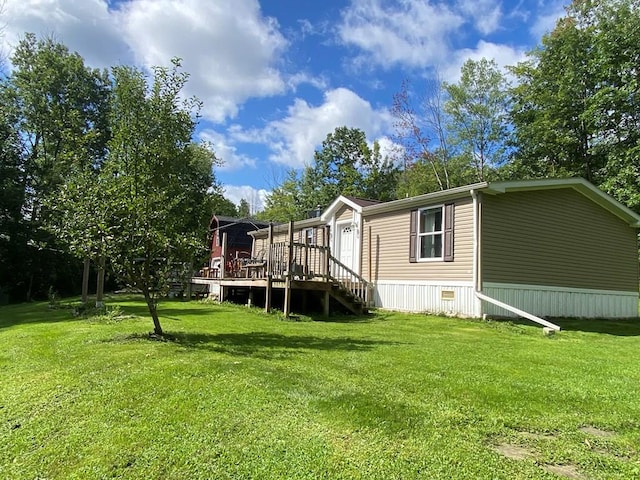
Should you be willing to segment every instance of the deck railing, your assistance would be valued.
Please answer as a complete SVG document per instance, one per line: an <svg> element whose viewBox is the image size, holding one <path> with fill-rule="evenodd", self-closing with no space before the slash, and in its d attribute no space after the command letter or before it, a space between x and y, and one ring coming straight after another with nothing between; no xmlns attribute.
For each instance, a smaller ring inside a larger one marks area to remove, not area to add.
<svg viewBox="0 0 640 480"><path fill-rule="evenodd" d="M284 279L290 271L292 278L300 280L322 280L329 281L328 266L330 252L328 247L296 242L292 243L290 249L288 242L278 242L272 244L270 250L270 272L273 279Z"/></svg>

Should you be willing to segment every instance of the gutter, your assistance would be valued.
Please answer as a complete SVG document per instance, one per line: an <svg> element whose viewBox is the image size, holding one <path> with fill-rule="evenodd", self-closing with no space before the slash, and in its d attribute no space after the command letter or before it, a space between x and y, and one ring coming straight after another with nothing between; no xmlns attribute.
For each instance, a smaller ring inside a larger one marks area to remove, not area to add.
<svg viewBox="0 0 640 480"><path fill-rule="evenodd" d="M548 329L552 331L560 331L561 327L544 319L524 311L493 298L486 295L481 290L479 270L480 266L479 256L480 250L480 238L479 205L477 193L475 189L471 189L470 193L473 203L473 250L472 281L474 290L474 294L479 303L476 307L476 312L478 316L482 316L482 300L497 306L545 327L545 332Z"/></svg>

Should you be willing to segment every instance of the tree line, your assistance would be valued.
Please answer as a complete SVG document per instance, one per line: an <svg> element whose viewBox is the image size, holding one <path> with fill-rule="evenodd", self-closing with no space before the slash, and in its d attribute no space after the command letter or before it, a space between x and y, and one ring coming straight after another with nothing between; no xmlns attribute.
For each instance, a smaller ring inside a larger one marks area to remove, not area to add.
<svg viewBox="0 0 640 480"><path fill-rule="evenodd" d="M310 163L300 172L292 170L267 198L265 210L258 215L262 219L280 221L304 218L317 207L324 208L339 194L382 200L401 198L482 181L541 178L583 177L640 213L640 85L637 77L640 60L640 8L634 0L574 0L552 31L543 37L540 44L527 54L526 60L502 72L494 60L468 60L462 67L458 83L443 82L437 78L420 85L405 80L393 100L394 141L398 151L381 155L379 145L369 143L360 129L340 127L328 135Z"/></svg>
<svg viewBox="0 0 640 480"><path fill-rule="evenodd" d="M213 193L217 193L212 167L217 161L211 146L193 141L201 103L195 98L184 99L181 92L189 77L175 58L170 68L155 67L150 75L134 67L118 66L102 71L87 67L81 56L52 39L39 39L28 33L20 42L11 58L12 70L0 82L0 277L0 293L14 301L42 297L52 287L62 294L76 293L82 260L90 260L100 272L107 268L119 284L142 290L154 321L156 333L162 333L154 306L172 271L202 251L212 207Z"/></svg>

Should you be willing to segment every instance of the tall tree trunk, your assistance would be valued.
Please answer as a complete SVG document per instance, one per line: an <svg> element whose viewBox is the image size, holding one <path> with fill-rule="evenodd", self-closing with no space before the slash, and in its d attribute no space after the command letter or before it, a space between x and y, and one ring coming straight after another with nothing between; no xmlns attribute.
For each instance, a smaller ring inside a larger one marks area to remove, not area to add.
<svg viewBox="0 0 640 480"><path fill-rule="evenodd" d="M97 279L96 300L96 308L103 308L104 287L105 265L105 259L103 255L99 259Z"/></svg>
<svg viewBox="0 0 640 480"><path fill-rule="evenodd" d="M163 331L161 326L159 320L157 313L157 308L156 303L146 287L144 290L144 297L146 302L153 321L154 327L154 334L161 336L163 335Z"/></svg>
<svg viewBox="0 0 640 480"><path fill-rule="evenodd" d="M84 259L84 264L82 282L82 305L86 305L88 301L88 286L90 270L90 260L88 257Z"/></svg>

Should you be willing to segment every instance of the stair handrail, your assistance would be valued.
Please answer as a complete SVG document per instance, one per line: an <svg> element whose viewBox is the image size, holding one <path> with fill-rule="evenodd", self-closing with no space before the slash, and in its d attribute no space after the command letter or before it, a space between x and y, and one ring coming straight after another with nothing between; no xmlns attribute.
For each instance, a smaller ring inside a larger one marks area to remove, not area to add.
<svg viewBox="0 0 640 480"><path fill-rule="evenodd" d="M364 306L368 307L370 306L371 288L371 284L359 274L341 262L331 254L329 254L329 260L330 266L328 274L329 279L337 283L343 288L351 293L362 301Z"/></svg>

